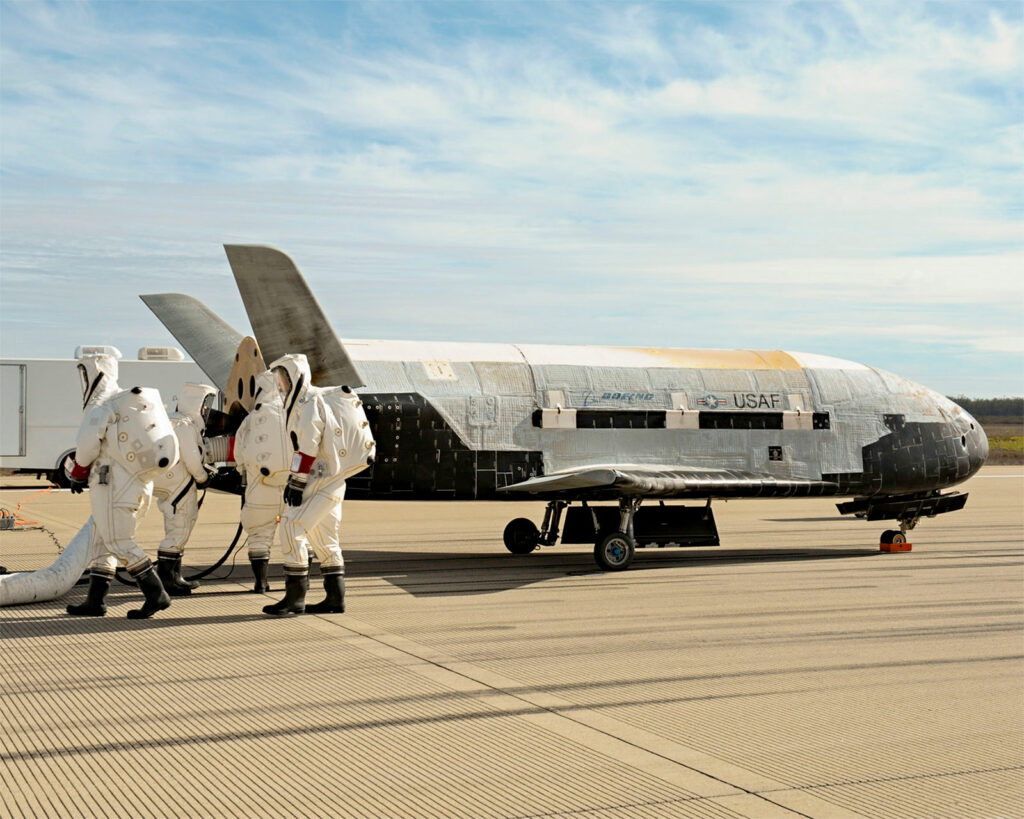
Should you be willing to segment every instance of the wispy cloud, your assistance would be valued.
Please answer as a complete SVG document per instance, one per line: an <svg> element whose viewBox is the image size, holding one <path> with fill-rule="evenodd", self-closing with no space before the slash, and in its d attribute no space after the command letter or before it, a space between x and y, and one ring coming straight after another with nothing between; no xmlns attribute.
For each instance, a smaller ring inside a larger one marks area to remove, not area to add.
<svg viewBox="0 0 1024 819"><path fill-rule="evenodd" d="M879 328L888 325L923 373L948 341L992 355L1002 369L985 390L1024 390L1022 256L1024 15L1018 3L540 4L79 3L0 4L2 342L5 354L65 355L75 344L120 334L109 310L81 309L114 298L114 312L146 327L135 293L191 286L239 319L239 305L217 245L226 240L276 243L296 256L326 303L350 305L333 316L345 335L597 341L693 346L778 346L816 339L854 359L875 354ZM869 318L881 308L900 316L897 326ZM810 323L794 321L799 303L813 311ZM943 334L925 313L942 308Z"/></svg>

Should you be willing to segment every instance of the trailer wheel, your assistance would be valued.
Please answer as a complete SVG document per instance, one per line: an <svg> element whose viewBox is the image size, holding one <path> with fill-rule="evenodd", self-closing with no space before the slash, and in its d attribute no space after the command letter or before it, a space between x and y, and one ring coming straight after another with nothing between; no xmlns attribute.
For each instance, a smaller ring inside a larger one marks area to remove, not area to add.
<svg viewBox="0 0 1024 819"><path fill-rule="evenodd" d="M68 457L74 457L76 450L70 449L63 453L57 460L55 468L47 474L51 483L60 488L68 488L70 484L67 478L64 468L64 463Z"/></svg>
<svg viewBox="0 0 1024 819"><path fill-rule="evenodd" d="M517 554L528 554L535 550L539 543L540 532L535 524L527 518L516 518L509 522L505 528L503 535L504 544L510 553Z"/></svg>
<svg viewBox="0 0 1024 819"><path fill-rule="evenodd" d="M596 561L601 568L607 571L620 571L626 569L632 561L635 553L635 543L629 535L619 532L614 532L603 537L595 546L594 555Z"/></svg>

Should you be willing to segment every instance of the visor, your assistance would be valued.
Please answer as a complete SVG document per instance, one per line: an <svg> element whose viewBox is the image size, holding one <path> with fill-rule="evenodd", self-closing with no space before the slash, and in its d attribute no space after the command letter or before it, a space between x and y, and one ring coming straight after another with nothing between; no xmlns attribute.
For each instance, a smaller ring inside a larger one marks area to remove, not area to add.
<svg viewBox="0 0 1024 819"><path fill-rule="evenodd" d="M277 388L282 398L286 398L290 393L292 389L292 382L289 372L283 367L276 367L273 371Z"/></svg>

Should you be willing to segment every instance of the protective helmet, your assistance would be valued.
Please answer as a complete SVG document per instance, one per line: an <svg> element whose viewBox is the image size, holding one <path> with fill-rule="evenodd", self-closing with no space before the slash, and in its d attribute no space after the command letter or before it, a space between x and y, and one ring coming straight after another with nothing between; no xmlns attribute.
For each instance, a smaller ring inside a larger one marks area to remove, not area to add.
<svg viewBox="0 0 1024 819"><path fill-rule="evenodd" d="M257 411L262 404L276 404L279 406L283 403L283 398L278 387L279 382L278 377L275 373L268 369L259 374L255 379L254 404L254 411Z"/></svg>
<svg viewBox="0 0 1024 819"><path fill-rule="evenodd" d="M98 403L110 395L118 391L117 379L118 375L118 364L116 358L105 354L84 356L79 360L78 369L83 397L83 409L91 403Z"/></svg>
<svg viewBox="0 0 1024 819"><path fill-rule="evenodd" d="M218 391L215 387L205 384L185 383L181 389L176 408L177 412L188 417L202 430L205 426L205 421L208 410L212 407Z"/></svg>
<svg viewBox="0 0 1024 819"><path fill-rule="evenodd" d="M278 389L282 392L287 421L298 402L306 392L311 384L311 375L309 366L306 356L302 354L290 354L282 357L271 363L269 368L278 379Z"/></svg>

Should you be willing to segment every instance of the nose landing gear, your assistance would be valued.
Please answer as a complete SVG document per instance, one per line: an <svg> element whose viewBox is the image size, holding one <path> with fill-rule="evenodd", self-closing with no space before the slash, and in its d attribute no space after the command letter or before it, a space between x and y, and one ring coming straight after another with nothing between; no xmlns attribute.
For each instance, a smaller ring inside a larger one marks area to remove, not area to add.
<svg viewBox="0 0 1024 819"><path fill-rule="evenodd" d="M880 551L887 552L908 552L912 550L912 544L907 541L906 533L914 528L919 518L899 518L900 530L887 530L883 532L880 541Z"/></svg>

